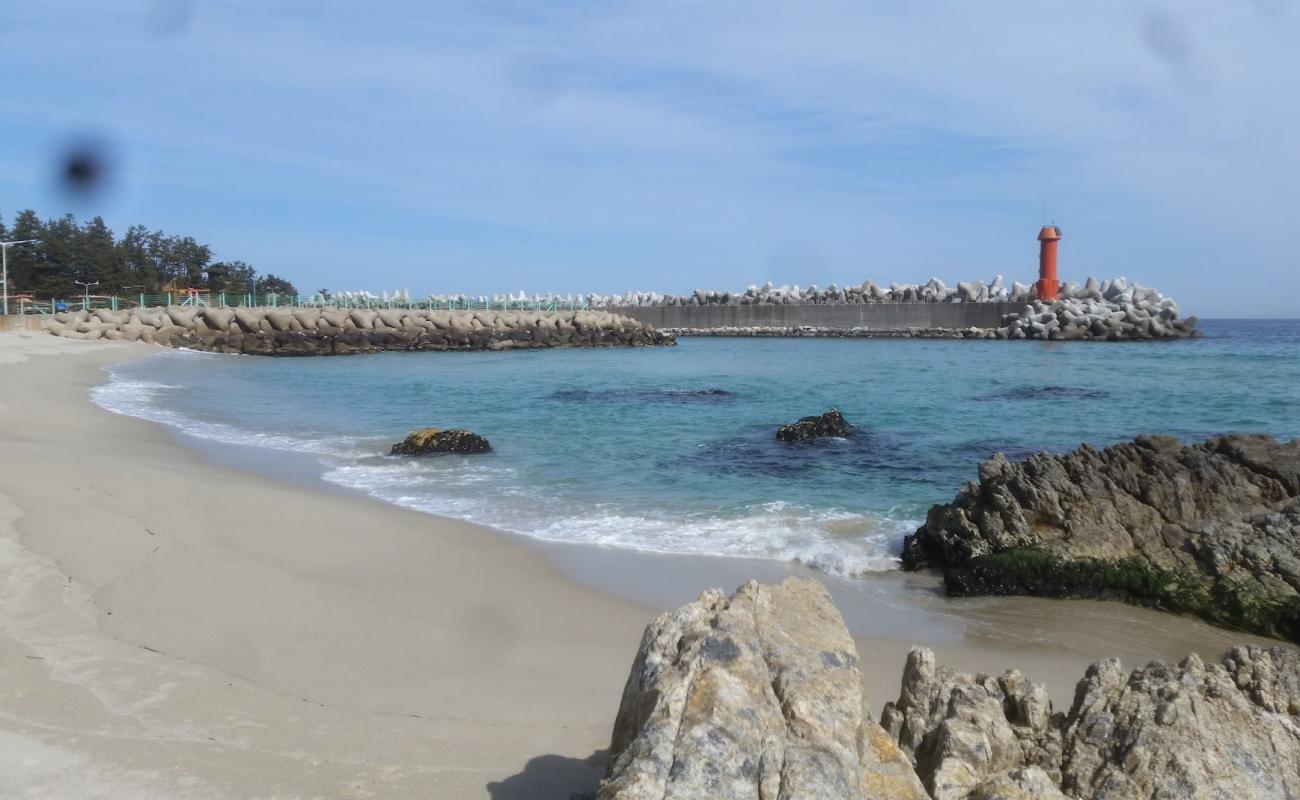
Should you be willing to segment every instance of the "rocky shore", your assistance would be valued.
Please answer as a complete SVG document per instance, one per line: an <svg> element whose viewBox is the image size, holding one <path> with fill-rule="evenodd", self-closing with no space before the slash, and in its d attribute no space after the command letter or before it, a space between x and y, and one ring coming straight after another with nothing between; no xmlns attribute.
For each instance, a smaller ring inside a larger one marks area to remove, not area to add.
<svg viewBox="0 0 1300 800"><path fill-rule="evenodd" d="M66 338L138 341L217 352L283 356L346 355L393 350L416 351L502 350L535 348L672 345L674 337L628 317L599 311L553 312L385 310L364 309L167 307L114 311L106 309L55 313L44 323L47 331Z"/></svg>
<svg viewBox="0 0 1300 800"><path fill-rule="evenodd" d="M967 484L951 503L933 506L921 528L904 542L903 568L942 567L949 595L1014 594L1115 598L1199 616L1219 625L1300 642L1300 438L1283 444L1267 436L1232 435L1187 446L1170 437L1148 436L1100 450L1085 445L1067 455L1038 454L1016 464L997 454L979 466L979 481Z"/></svg>
<svg viewBox="0 0 1300 800"><path fill-rule="evenodd" d="M1013 669L997 677L959 673L937 665L933 652L915 647L906 660L898 699L886 706L878 722L865 706L858 657L840 615L819 583L792 578L777 586L744 585L729 599L716 589L654 621L645 631L623 694L599 800L757 800L806 797L875 800L1014 800L1018 798L1087 798L1091 800L1134 800L1150 798L1293 798L1300 795L1300 657L1290 648L1237 647L1216 664L1191 655L1175 666L1157 662L1127 674L1114 658L1095 663L1078 683L1069 711L1055 712L1046 689Z"/></svg>

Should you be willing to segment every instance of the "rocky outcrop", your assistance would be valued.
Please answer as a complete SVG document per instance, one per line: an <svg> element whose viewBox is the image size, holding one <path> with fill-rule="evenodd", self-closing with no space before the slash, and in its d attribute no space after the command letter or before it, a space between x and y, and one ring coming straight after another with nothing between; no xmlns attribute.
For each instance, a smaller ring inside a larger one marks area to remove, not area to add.
<svg viewBox="0 0 1300 800"><path fill-rule="evenodd" d="M1051 704L1045 689L1012 670L999 678L961 673L936 665L932 651L913 647L906 662L899 701L885 706L880 722L912 760L926 788L936 800L961 800L992 778L1030 765L1058 778L1062 735L1053 725ZM996 787L985 788L985 797ZM1021 779L1032 783L1034 775Z"/></svg>
<svg viewBox="0 0 1300 800"><path fill-rule="evenodd" d="M936 667L932 652L916 647L909 655L898 702L887 705L881 720L910 758L934 798L972 800L1067 797L1094 800L1146 800L1150 798L1292 798L1300 796L1300 661L1294 649L1239 647L1217 664L1206 664L1193 654L1176 666L1155 663L1126 675L1114 658L1094 664L1079 683L1069 713L1054 714L1043 688L1010 671L998 679Z"/></svg>
<svg viewBox="0 0 1300 800"><path fill-rule="evenodd" d="M1300 661L1292 650L1239 647L1218 664L1206 664L1193 654L1175 666L1155 663L1126 676L1115 659L1094 663L1076 689L1075 700L1063 727L1062 788L1068 795L1099 800L1250 798L1300 798L1300 720L1294 694L1279 703L1276 694L1258 692L1259 675L1271 686L1280 674L1293 692L1300 677Z"/></svg>
<svg viewBox="0 0 1300 800"><path fill-rule="evenodd" d="M1290 648L1238 647L1214 664L1191 655L1175 666L1157 662L1127 674L1114 658L1093 664L1079 682L1069 711L1055 712L1045 687L1012 670L998 677L963 673L938 665L932 651L914 647L907 658L898 700L887 704L877 725L865 709L855 647L824 589L813 581L790 579L776 587L747 583L729 599L716 589L652 622L643 636L615 723L607 772L596 796L601 800L792 800L796 798L933 800L1117 800L1254 798L1288 800L1300 797L1300 653Z"/></svg>
<svg viewBox="0 0 1300 800"><path fill-rule="evenodd" d="M402 442L393 445L389 455L418 456L447 453L464 454L477 454L490 452L492 448L487 439L467 430L453 429L426 428L411 432Z"/></svg>
<svg viewBox="0 0 1300 800"><path fill-rule="evenodd" d="M1086 445L1067 455L1038 454L1016 465L997 454L979 466L979 482L966 485L952 502L931 508L924 526L904 541L904 568L944 567L946 589L951 595L1004 594L1112 597L1199 615L1219 625L1300 641L1300 439L1282 444L1269 437L1234 435L1186 446L1169 437L1147 436L1099 451Z"/></svg>
<svg viewBox="0 0 1300 800"><path fill-rule="evenodd" d="M210 351L256 355L346 355L393 350L421 351L529 349L533 348L672 345L675 339L629 317L603 312L448 311L327 308L261 308L171 307L122 311L58 312L45 321L46 329L67 338L139 341Z"/></svg>
<svg viewBox="0 0 1300 800"><path fill-rule="evenodd" d="M696 601L656 619L645 631L625 689L612 737L608 772L598 792L599 800L775 800L779 798L846 798L918 800L927 797L904 755L867 712L855 646L823 587L813 581L790 579L775 588L749 582L728 599L716 589L705 593Z"/></svg>
<svg viewBox="0 0 1300 800"><path fill-rule="evenodd" d="M827 437L844 437L850 432L851 426L837 409L833 408L821 415L804 417L795 422L779 427L776 434L777 440L785 442L795 442Z"/></svg>

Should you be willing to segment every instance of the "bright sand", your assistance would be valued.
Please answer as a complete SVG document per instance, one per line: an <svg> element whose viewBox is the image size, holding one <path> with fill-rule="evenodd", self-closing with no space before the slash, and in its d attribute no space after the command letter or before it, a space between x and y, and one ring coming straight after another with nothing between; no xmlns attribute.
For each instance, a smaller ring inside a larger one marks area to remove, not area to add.
<svg viewBox="0 0 1300 800"><path fill-rule="evenodd" d="M749 576L774 581L800 567L716 558L666 558L578 547L543 548L476 526L246 473L212 463L147 422L108 413L88 402L88 388L104 379L102 365L155 352L150 346L94 344L34 334L0 334L0 754L0 795L79 798L303 797L566 798L595 785L627 672L644 626L659 609L681 602L713 584L730 589ZM929 576L886 576L862 581L827 580L858 639L873 706L896 694L904 655L912 641L930 644L947 664L992 672L1017 666L1066 703L1087 662L1115 654L1130 663L1198 651L1210 657L1247 638L1188 620L1111 603L1005 599L946 602Z"/></svg>

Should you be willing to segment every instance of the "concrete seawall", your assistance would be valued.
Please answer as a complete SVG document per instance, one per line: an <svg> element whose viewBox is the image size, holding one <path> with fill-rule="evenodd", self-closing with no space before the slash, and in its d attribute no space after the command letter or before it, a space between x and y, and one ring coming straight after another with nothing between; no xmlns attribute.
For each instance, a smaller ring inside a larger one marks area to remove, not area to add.
<svg viewBox="0 0 1300 800"><path fill-rule="evenodd" d="M1025 304L1012 302L950 303L918 303L747 305L624 307L609 310L661 329L774 328L814 327L821 328L887 330L932 329L998 328L1004 315L1022 309Z"/></svg>
<svg viewBox="0 0 1300 800"><path fill-rule="evenodd" d="M0 332L13 331L37 331L44 330L43 321L46 315L23 315L11 314L9 315L0 315Z"/></svg>

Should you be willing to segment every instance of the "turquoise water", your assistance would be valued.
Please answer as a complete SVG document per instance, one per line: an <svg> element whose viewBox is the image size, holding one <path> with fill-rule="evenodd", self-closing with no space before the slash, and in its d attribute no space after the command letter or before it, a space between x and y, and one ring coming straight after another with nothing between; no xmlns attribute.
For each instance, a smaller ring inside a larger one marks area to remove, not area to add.
<svg viewBox="0 0 1300 800"><path fill-rule="evenodd" d="M1300 433L1300 321L1208 321L1204 339L1169 343L1069 343L776 339L683 339L676 348L447 354L393 353L352 358L270 359L177 351L116 367L94 398L106 408L170 425L202 438L312 454L324 479L399 505L479 522L543 539L671 552L797 560L842 575L894 568L902 537L918 525L931 503L948 501L984 458L998 450L1014 458L1036 450L1068 450L1085 441L1100 446L1147 432L1196 439L1221 432L1258 431L1289 438ZM383 454L410 429L427 426L470 428L490 438L496 452L486 456L397 459ZM777 425L837 406L858 429L852 437L797 446L774 441Z"/></svg>

